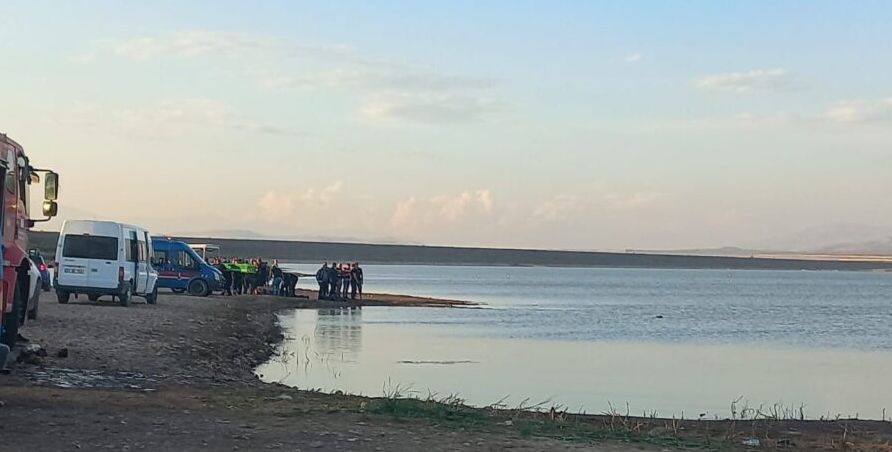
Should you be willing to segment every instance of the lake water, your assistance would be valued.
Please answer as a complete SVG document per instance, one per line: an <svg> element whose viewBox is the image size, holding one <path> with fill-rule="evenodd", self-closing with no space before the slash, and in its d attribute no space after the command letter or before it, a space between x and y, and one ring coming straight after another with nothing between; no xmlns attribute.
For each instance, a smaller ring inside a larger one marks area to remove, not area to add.
<svg viewBox="0 0 892 452"><path fill-rule="evenodd" d="M740 399L737 407L782 404L813 417L843 415L879 419L892 402L892 273L487 267L429 266L365 266L366 292L387 292L485 302L483 309L367 307L360 310L305 310L286 314L281 320L287 332L282 356L257 369L264 379L298 387L378 396L397 389L410 395L456 394L474 405L485 406L501 400L510 407L540 403L563 405L573 411L599 412L628 404L634 414L655 412L659 415L729 417L731 401ZM298 265L293 268L310 273L314 267Z"/></svg>

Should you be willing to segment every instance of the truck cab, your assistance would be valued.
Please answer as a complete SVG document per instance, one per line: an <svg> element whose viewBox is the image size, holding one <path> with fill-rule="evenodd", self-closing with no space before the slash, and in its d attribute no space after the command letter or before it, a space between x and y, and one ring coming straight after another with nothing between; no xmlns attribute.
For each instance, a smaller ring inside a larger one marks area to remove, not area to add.
<svg viewBox="0 0 892 452"><path fill-rule="evenodd" d="M58 207L56 201L58 196L59 182L58 174L50 170L37 168L32 165L22 146L4 134L0 132L0 160L6 165L2 170L4 174L0 188L2 192L2 215L0 219L2 223L3 275L0 289L0 341L11 347L15 344L19 329L26 321L28 313L36 312L36 306L31 304L36 300L28 295L33 286L32 263L28 256L29 242L29 230L38 222L47 221L56 216ZM42 178L44 185L44 197L42 207L43 218L33 219L30 213L31 202L30 189L33 183L41 182Z"/></svg>
<svg viewBox="0 0 892 452"><path fill-rule="evenodd" d="M219 270L210 265L185 242L161 239L153 239L154 256L153 265L158 272L158 287L171 289L174 293L182 293L186 292L194 296L205 296L222 289L223 275Z"/></svg>

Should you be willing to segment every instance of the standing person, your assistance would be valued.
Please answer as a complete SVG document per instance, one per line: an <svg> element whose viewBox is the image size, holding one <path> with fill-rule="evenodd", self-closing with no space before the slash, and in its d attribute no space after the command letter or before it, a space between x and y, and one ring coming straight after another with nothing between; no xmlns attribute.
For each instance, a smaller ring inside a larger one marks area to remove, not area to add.
<svg viewBox="0 0 892 452"><path fill-rule="evenodd" d="M340 296L341 291L340 282L340 276L338 270L338 262L333 262L331 267L329 270L329 298L332 300L337 300Z"/></svg>
<svg viewBox="0 0 892 452"><path fill-rule="evenodd" d="M233 283L233 289L237 295L243 294L244 288L244 277L245 275L242 271L240 267L236 267L232 274L233 278L232 285ZM240 264L240 259L234 258L232 263L236 265Z"/></svg>
<svg viewBox="0 0 892 452"><path fill-rule="evenodd" d="M223 281L222 294L224 295L231 296L232 294L231 288L232 282L232 277L231 273L227 268L225 264L222 259L216 259L215 267L221 272L223 277Z"/></svg>
<svg viewBox="0 0 892 452"><path fill-rule="evenodd" d="M272 275L272 284L273 294L277 296L283 295L282 291L283 283L283 273L278 264L277 259L274 259L270 270Z"/></svg>
<svg viewBox="0 0 892 452"><path fill-rule="evenodd" d="M340 269L340 276L341 280L342 288L341 298L345 300L349 299L349 292L351 275L350 270L350 264L344 262Z"/></svg>
<svg viewBox="0 0 892 452"><path fill-rule="evenodd" d="M296 273L291 273L283 272L283 284L282 295L289 297L296 297L296 287L298 283L299 277Z"/></svg>
<svg viewBox="0 0 892 452"><path fill-rule="evenodd" d="M257 258L257 277L255 282L255 286L254 290L255 294L261 294L263 289L268 285L269 279L269 275L267 263L263 261L259 258Z"/></svg>
<svg viewBox="0 0 892 452"><path fill-rule="evenodd" d="M317 270L316 275L316 280L319 287L318 295L316 300L324 300L328 295L328 263L324 262L321 268Z"/></svg>
<svg viewBox="0 0 892 452"><path fill-rule="evenodd" d="M360 301L362 298L363 271L360 267L358 262L355 262L352 267L351 273L352 277L352 285L351 298L355 300L357 295L357 290L358 290Z"/></svg>

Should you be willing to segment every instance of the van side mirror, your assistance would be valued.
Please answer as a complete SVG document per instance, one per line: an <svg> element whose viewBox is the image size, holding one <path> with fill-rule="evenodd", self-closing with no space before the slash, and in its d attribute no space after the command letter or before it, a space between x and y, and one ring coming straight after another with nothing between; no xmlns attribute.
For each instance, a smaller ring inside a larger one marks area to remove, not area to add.
<svg viewBox="0 0 892 452"><path fill-rule="evenodd" d="M43 202L42 209L43 215L46 217L51 218L56 216L58 212L58 205L55 201L49 200Z"/></svg>
<svg viewBox="0 0 892 452"><path fill-rule="evenodd" d="M48 201L54 201L58 199L59 181L59 177L58 173L52 172L48 172L45 177L45 182L44 186L45 190L44 199Z"/></svg>

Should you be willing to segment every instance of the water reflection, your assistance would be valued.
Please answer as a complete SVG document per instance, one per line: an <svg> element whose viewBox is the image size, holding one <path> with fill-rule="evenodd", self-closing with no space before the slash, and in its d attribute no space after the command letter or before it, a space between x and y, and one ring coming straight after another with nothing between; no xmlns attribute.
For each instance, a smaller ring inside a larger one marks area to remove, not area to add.
<svg viewBox="0 0 892 452"><path fill-rule="evenodd" d="M362 309L330 309L316 311L314 334L316 343L316 350L323 354L331 354L344 353L352 355L360 351L362 346Z"/></svg>
<svg viewBox="0 0 892 452"><path fill-rule="evenodd" d="M362 348L362 309L351 309L299 310L288 316L282 316L279 321L285 326L286 336L281 348L279 355L257 370L258 375L266 381L273 381L285 384L291 384L295 381L305 381L309 375L323 375L325 379L336 380L341 376L343 363L356 363ZM310 389L317 389L314 387L301 386Z"/></svg>
<svg viewBox="0 0 892 452"><path fill-rule="evenodd" d="M610 405L623 406L628 402L635 413L655 411L664 417L705 413L710 417L728 417L731 402L739 399L738 408L780 405L797 409L802 403L806 415L815 418L839 415L880 418L882 409L892 405L892 387L886 383L892 368L892 353L734 345L661 344L649 342L591 342L484 338L467 335L460 328L436 328L374 323L381 310L402 308L367 308L365 324L362 312L300 310L281 319L287 335L280 357L258 368L261 379L301 388L379 396L389 387L400 386L402 394L424 397L429 393L460 396L473 405L486 406L501 400L510 407L540 403L562 405L573 411L604 412Z"/></svg>

